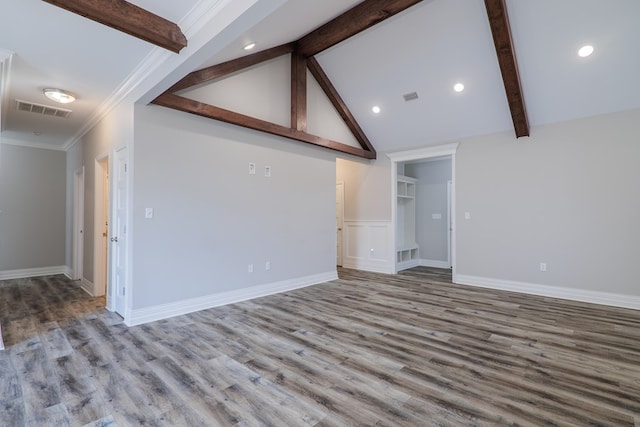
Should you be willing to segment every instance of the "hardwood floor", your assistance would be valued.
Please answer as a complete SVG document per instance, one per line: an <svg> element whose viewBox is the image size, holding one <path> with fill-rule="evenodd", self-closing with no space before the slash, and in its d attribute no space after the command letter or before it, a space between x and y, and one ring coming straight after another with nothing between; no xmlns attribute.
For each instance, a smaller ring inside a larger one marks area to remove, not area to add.
<svg viewBox="0 0 640 427"><path fill-rule="evenodd" d="M640 311L628 310L451 284L448 270L416 268L394 276L340 269L340 279L329 283L130 328L125 327L119 316L104 310L104 299L88 297L75 283L59 276L0 282L0 316L7 350L0 352L0 426L336 426L359 425L392 426L466 426L475 425L640 426Z"/></svg>

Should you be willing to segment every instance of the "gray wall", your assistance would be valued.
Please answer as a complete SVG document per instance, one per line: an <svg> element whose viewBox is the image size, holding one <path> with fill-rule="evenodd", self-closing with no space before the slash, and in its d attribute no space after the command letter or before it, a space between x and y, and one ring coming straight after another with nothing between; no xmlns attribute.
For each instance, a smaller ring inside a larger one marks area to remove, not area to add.
<svg viewBox="0 0 640 427"><path fill-rule="evenodd" d="M640 296L636 266L638 261L640 236L640 166L640 109L615 114L534 128L531 137L515 140L512 132L468 139L459 146L456 163L457 218L457 274ZM539 272L539 262L547 262L548 272ZM471 219L464 220L464 212L471 213Z"/></svg>
<svg viewBox="0 0 640 427"><path fill-rule="evenodd" d="M249 287L335 271L335 155L329 151L156 106L137 106L135 112L133 236L133 308L137 309ZM257 175L249 176L247 166L251 161L257 165ZM154 208L154 219L144 219L146 207ZM272 166L272 178L264 178L264 166ZM264 261L271 261L271 271L265 271ZM249 274L246 267L254 263L254 272Z"/></svg>
<svg viewBox="0 0 640 427"><path fill-rule="evenodd" d="M434 160L418 163L410 163L405 166L405 175L418 179L416 187L416 241L419 246L420 259L438 261L448 261L448 238L447 215L448 211L447 202L447 183L451 178L451 159L444 160ZM432 214L441 214L441 219L434 219Z"/></svg>
<svg viewBox="0 0 640 427"><path fill-rule="evenodd" d="M65 152L37 148L0 144L0 271L34 268L64 266L65 262L65 233L66 197Z"/></svg>

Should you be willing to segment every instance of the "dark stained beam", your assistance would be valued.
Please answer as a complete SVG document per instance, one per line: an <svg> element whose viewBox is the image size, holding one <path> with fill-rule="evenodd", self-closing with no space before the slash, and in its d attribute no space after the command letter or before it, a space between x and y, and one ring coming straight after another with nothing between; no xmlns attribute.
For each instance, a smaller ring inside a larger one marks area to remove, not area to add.
<svg viewBox="0 0 640 427"><path fill-rule="evenodd" d="M505 0L485 0L485 4L491 29L509 106L515 131L517 137L529 136L529 126L520 81L518 68L512 40Z"/></svg>
<svg viewBox="0 0 640 427"><path fill-rule="evenodd" d="M376 155L376 151L357 122L339 94L320 65L314 57L308 58L308 68L331 102L362 147L362 148Z"/></svg>
<svg viewBox="0 0 640 427"><path fill-rule="evenodd" d="M312 56L355 35L400 12L418 3L423 0L366 0L329 22L323 25L300 39L296 43L296 50L298 54L305 56Z"/></svg>
<svg viewBox="0 0 640 427"><path fill-rule="evenodd" d="M291 139L349 154L368 159L375 159L376 154L366 150L327 139L290 128L234 112L186 98L168 93L164 93L153 101L154 104L209 118Z"/></svg>
<svg viewBox="0 0 640 427"><path fill-rule="evenodd" d="M295 53L291 53L291 127L296 130L306 132L307 128L307 59L302 56Z"/></svg>
<svg viewBox="0 0 640 427"><path fill-rule="evenodd" d="M192 72L186 76L166 91L171 93L191 87L217 79L260 63L292 52L294 47L292 43L288 43L283 45L268 49L212 66Z"/></svg>
<svg viewBox="0 0 640 427"><path fill-rule="evenodd" d="M178 25L124 0L42 0L48 3L70 11L156 45L179 54L181 49L187 46L187 40Z"/></svg>

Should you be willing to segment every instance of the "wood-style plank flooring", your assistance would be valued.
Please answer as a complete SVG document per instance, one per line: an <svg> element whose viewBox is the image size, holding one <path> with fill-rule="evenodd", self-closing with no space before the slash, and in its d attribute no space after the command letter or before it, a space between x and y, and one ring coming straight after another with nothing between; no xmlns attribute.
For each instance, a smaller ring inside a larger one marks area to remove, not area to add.
<svg viewBox="0 0 640 427"><path fill-rule="evenodd" d="M374 426L484 426L488 425L567 426L640 426L640 311L628 310L451 284L449 270L416 268L396 276L341 270L337 281L130 328L124 325L119 316L104 310L104 299L88 297L76 284L60 276L0 281L0 315L7 349L0 353L0 426Z"/></svg>

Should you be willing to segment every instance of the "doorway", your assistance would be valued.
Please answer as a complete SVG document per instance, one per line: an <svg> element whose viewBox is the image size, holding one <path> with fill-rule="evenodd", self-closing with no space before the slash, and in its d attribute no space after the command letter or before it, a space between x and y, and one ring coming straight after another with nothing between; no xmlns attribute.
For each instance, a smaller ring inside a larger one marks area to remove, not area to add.
<svg viewBox="0 0 640 427"><path fill-rule="evenodd" d="M402 175L404 171L404 162L412 162L425 161L436 158L449 156L451 160L451 176L450 183L446 183L448 206L447 211L442 215L436 214L430 218L440 220L444 219L447 223L449 236L447 239L449 247L449 260L446 264L450 265L452 270L452 281L456 283L456 245L455 238L456 234L455 215L455 160L458 143L442 145L393 153L389 153L388 156L392 162L392 171L391 175L392 183L392 198L391 202L392 212L392 222L397 225L399 220L397 207L398 189L398 175ZM398 226L393 228L394 234L392 241L394 252L399 236L396 235ZM399 259L396 258L394 273L398 272Z"/></svg>

